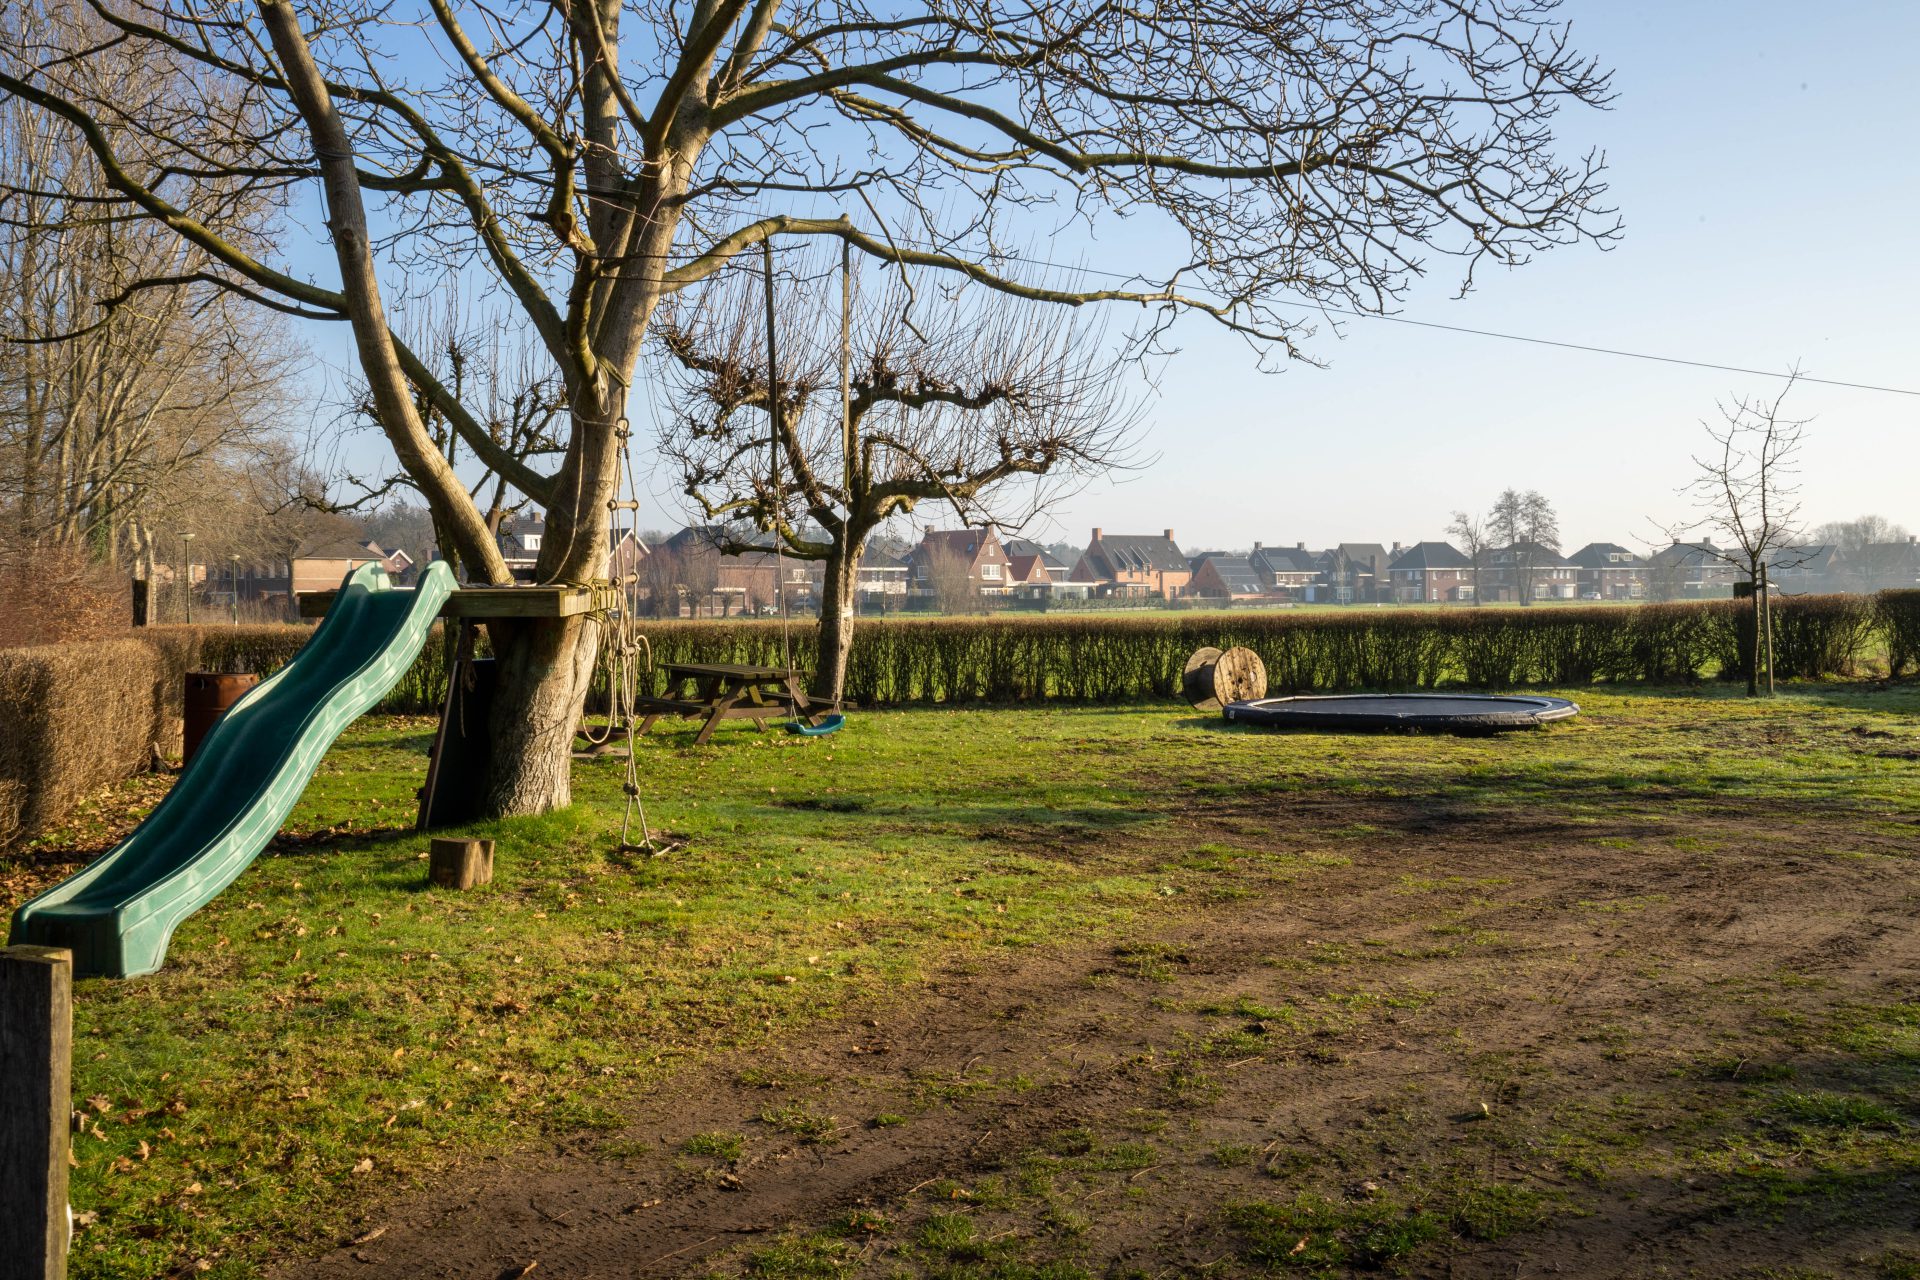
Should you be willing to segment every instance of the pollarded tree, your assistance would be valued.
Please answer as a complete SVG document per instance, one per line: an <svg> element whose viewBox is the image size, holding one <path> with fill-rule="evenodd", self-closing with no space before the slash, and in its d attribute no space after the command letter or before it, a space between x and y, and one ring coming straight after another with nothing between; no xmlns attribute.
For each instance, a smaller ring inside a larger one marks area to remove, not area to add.
<svg viewBox="0 0 1920 1280"><path fill-rule="evenodd" d="M1124 466L1130 421L1113 360L1101 358L1100 333L1041 307L972 287L915 308L912 292L892 273L877 282L803 257L794 282L766 298L764 282L743 274L684 315L672 308L661 317L661 379L671 411L661 444L685 492L707 517L771 532L787 556L824 563L815 695L835 703L841 698L853 632L858 567L872 533L924 503L943 504L964 524L1020 528L1088 477ZM778 377L770 384L767 329L774 326Z"/></svg>
<svg viewBox="0 0 1920 1280"><path fill-rule="evenodd" d="M396 455L479 580L508 580L479 510L429 434L414 395L429 399L475 453L548 512L538 576L556 583L600 574L630 390L654 309L771 236L834 237L866 256L1045 303L1132 302L1166 320L1184 309L1207 313L1265 348L1291 354L1307 332L1301 301L1377 309L1397 299L1434 254L1457 255L1463 288L1481 263L1516 264L1553 245L1614 235L1598 157L1561 158L1552 132L1563 104L1604 104L1608 76L1572 47L1554 0L1263 0L1140 8L1090 0L876 3L866 0L431 0L402 12L372 0L92 0L106 33L56 18L73 0L24 0L35 12L8 29L0 55L0 89L57 116L87 142L122 215L160 222L207 257L200 279L284 311L350 325L360 371ZM503 455L474 415L388 322L402 278L509 298L568 393L565 451L550 471ZM588 618L491 623L500 674L485 803L495 813L538 811L569 800L569 746L596 656ZM1124 213L1155 233L1138 284L1088 289L1020 262L1005 247L1072 221L1097 230ZM274 240L236 234L229 204L197 197L209 173L289 212ZM178 77L166 93L102 91L95 66L130 58ZM323 203L332 263L321 273L297 214L316 193Z"/></svg>

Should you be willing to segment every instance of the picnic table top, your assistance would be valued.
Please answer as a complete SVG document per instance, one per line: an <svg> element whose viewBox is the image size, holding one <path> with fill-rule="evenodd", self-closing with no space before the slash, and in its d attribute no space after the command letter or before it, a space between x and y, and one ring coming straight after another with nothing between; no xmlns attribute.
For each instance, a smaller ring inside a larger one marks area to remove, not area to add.
<svg viewBox="0 0 1920 1280"><path fill-rule="evenodd" d="M720 677L746 681L761 681L786 680L790 674L786 669L746 664L667 663L663 666L670 672L687 675Z"/></svg>

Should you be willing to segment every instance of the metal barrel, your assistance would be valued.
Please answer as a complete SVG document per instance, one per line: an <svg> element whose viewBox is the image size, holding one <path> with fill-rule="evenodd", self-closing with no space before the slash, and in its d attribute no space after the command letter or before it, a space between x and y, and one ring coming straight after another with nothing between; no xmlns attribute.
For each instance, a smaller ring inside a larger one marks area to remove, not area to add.
<svg viewBox="0 0 1920 1280"><path fill-rule="evenodd" d="M257 674L227 674L204 672L189 672L184 677L182 763L190 762L200 743L224 713L259 681Z"/></svg>

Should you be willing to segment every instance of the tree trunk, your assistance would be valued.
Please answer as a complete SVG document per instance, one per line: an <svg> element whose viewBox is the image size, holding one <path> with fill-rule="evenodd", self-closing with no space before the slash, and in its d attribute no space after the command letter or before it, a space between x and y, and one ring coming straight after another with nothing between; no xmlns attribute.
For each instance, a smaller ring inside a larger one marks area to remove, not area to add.
<svg viewBox="0 0 1920 1280"><path fill-rule="evenodd" d="M1752 625L1749 648L1747 678L1747 696L1754 697L1758 695L1758 682L1761 648L1761 599L1756 582L1750 598Z"/></svg>
<svg viewBox="0 0 1920 1280"><path fill-rule="evenodd" d="M597 658L598 629L581 616L566 618L499 619L488 622L488 633L496 660L497 681L489 714L490 752L489 774L484 783L484 813L499 817L545 813L571 803L570 775L572 747Z"/></svg>
<svg viewBox="0 0 1920 1280"><path fill-rule="evenodd" d="M858 552L835 546L826 561L820 609L818 655L812 693L813 698L838 704L843 699L847 666L853 639Z"/></svg>
<svg viewBox="0 0 1920 1280"><path fill-rule="evenodd" d="M1771 604L1771 588L1769 583L1763 580L1760 593L1761 603L1761 619L1764 637L1764 654L1766 665L1766 685L1768 697L1775 693L1774 669L1775 664Z"/></svg>

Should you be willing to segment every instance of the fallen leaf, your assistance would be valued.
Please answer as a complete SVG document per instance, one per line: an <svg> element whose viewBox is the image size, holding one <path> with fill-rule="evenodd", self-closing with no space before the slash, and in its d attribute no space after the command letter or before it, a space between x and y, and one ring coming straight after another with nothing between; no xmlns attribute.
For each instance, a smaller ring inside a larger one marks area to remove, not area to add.
<svg viewBox="0 0 1920 1280"><path fill-rule="evenodd" d="M373 1170L374 1164L371 1158L363 1158L352 1167L352 1173L357 1175L370 1173Z"/></svg>
<svg viewBox="0 0 1920 1280"><path fill-rule="evenodd" d="M390 1229L385 1224L373 1228L351 1239L349 1243L355 1246L368 1244L382 1237Z"/></svg>
<svg viewBox="0 0 1920 1280"><path fill-rule="evenodd" d="M1289 1256L1294 1256L1303 1252L1307 1247L1310 1237L1303 1235L1290 1251Z"/></svg>

